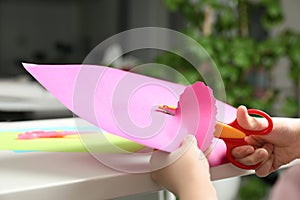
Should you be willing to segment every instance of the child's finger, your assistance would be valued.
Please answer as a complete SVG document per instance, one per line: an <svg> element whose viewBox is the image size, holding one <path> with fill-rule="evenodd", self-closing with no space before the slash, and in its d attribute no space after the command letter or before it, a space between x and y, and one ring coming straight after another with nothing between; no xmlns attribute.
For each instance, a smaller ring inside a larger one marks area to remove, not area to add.
<svg viewBox="0 0 300 200"><path fill-rule="evenodd" d="M268 154L267 150L264 149L264 148L261 148L257 149L251 154L243 158L237 159L235 160L245 165L252 166L250 165L255 165L264 161L268 158L269 154Z"/></svg>
<svg viewBox="0 0 300 200"><path fill-rule="evenodd" d="M264 119L253 117L249 115L246 107L244 106L239 106L237 110L237 120L239 125L245 129L250 130L257 131L265 129L267 126L267 121Z"/></svg>
<svg viewBox="0 0 300 200"><path fill-rule="evenodd" d="M268 157L270 158L266 160L263 164L264 165L259 166L255 171L256 171L256 175L260 177L264 177L268 175L273 171L272 169L273 161L271 157Z"/></svg>
<svg viewBox="0 0 300 200"><path fill-rule="evenodd" d="M253 146L249 145L243 145L245 146L241 146L234 148L231 152L232 156L237 159L240 159L245 157L253 153L254 153L255 149L254 150Z"/></svg>

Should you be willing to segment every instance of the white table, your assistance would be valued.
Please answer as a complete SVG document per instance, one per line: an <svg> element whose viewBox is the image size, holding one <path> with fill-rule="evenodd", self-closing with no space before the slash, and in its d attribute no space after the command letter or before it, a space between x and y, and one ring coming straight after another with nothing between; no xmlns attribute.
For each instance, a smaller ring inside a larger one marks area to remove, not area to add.
<svg viewBox="0 0 300 200"><path fill-rule="evenodd" d="M9 151L0 151L0 200L18 200L37 199L37 198L45 200L66 200L70 199L75 200L88 200L109 199L129 195L148 192L161 190L161 188L154 183L148 173L138 174L132 174L115 171L101 164L88 153L48 153L42 152L20 153L16 153ZM61 119L43 120L19 122L4 122L0 123L0 130L12 130L31 127L49 127L74 126L74 119L70 118L66 119ZM230 164L226 164L211 169L213 179L215 180L252 173L252 171L246 171L238 169Z"/></svg>
<svg viewBox="0 0 300 200"><path fill-rule="evenodd" d="M0 79L0 112L4 112L12 114L15 113L30 113L32 118L47 118L72 116L72 113L50 93L44 89L41 85L36 82L17 78L15 79Z"/></svg>

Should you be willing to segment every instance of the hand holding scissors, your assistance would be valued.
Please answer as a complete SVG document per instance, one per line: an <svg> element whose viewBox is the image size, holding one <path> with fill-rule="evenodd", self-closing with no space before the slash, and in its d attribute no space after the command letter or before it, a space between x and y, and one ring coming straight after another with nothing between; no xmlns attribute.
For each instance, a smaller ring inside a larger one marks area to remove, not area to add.
<svg viewBox="0 0 300 200"><path fill-rule="evenodd" d="M226 154L229 161L236 166L243 169L255 169L262 163L259 163L255 165L248 166L240 163L234 159L231 153L232 149L239 146L247 145L247 144L244 139L246 136L255 135L265 135L271 132L273 128L273 122L270 116L264 112L256 109L249 109L247 110L249 115L255 115L260 116L264 118L268 121L268 125L265 129L258 131L248 130L241 127L238 123L237 119L236 119L232 122L228 124L217 122L216 128L215 137L222 139L225 143L227 147L227 151Z"/></svg>

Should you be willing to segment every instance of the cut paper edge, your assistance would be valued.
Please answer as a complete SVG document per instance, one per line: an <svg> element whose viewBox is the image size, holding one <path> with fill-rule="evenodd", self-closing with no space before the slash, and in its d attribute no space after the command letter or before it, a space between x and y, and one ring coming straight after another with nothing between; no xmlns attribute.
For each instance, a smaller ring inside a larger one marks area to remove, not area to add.
<svg viewBox="0 0 300 200"><path fill-rule="evenodd" d="M212 144L214 135L213 134L215 130L217 109L216 106L216 101L214 97L211 89L202 82L197 82L190 86L187 86L183 93L180 95L180 99L178 103L177 113L182 114L182 120L184 120L182 125L186 127L188 133L194 134L198 142L198 146L202 151L206 151L210 146Z"/></svg>

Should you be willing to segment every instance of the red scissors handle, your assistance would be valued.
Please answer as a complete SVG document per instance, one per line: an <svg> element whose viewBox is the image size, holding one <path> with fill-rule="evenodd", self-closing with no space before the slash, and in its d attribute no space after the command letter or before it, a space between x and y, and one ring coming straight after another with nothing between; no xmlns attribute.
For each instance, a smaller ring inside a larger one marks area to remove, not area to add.
<svg viewBox="0 0 300 200"><path fill-rule="evenodd" d="M273 128L273 122L270 116L264 112L256 109L248 109L248 114L260 116L264 118L268 121L268 125L265 129L258 131L254 131L245 129L241 127L238 123L237 119L235 119L232 123L228 124L230 127L225 127L222 129L227 129L226 132L230 131L228 128L232 127L233 128L245 134L244 136L255 135L265 135L271 132ZM220 137L225 143L227 147L227 152L226 152L228 160L233 164L238 167L244 169L255 169L262 163L259 163L255 165L248 166L240 163L233 158L231 152L234 148L240 146L247 145L247 144L244 139L244 137L239 138L233 137L222 137L221 133Z"/></svg>

